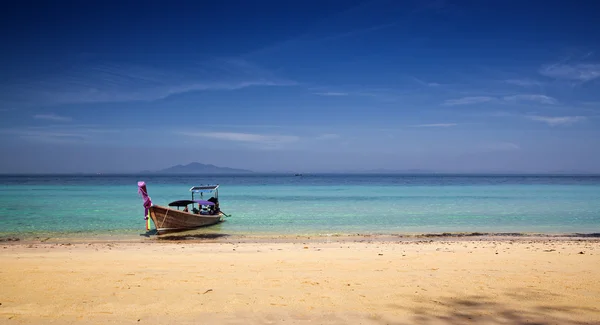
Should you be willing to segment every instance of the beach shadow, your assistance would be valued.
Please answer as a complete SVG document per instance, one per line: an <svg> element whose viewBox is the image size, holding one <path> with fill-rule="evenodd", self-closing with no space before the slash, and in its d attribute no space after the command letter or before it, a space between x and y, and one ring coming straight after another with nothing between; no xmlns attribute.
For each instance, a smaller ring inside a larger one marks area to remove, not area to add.
<svg viewBox="0 0 600 325"><path fill-rule="evenodd" d="M153 237L157 240L164 241L173 241L196 240L210 240L223 238L231 235L228 234L218 233L198 232L198 230L190 230L179 232L173 232L159 235L156 229L152 229L143 234L139 235L148 238Z"/></svg>
<svg viewBox="0 0 600 325"><path fill-rule="evenodd" d="M443 233L427 233L415 236L418 237L428 238L445 237L465 237L484 236L488 236L491 234L487 233L474 232L470 233L450 233L447 232Z"/></svg>
<svg viewBox="0 0 600 325"><path fill-rule="evenodd" d="M0 237L0 242L15 242L20 241L20 238L12 236L7 236L9 237Z"/></svg>
<svg viewBox="0 0 600 325"><path fill-rule="evenodd" d="M143 234L141 234L139 235L145 237L156 236L157 234L157 230L155 229L151 229L153 230L150 230Z"/></svg>
<svg viewBox="0 0 600 325"><path fill-rule="evenodd" d="M569 325L600 324L600 310L574 306L568 306L544 305L543 301L553 301L549 297L557 294L544 293L519 289L505 294L511 301L507 303L499 302L494 298L481 295L458 298L438 298L429 300L421 299L415 299L416 307L407 307L394 304L387 305L390 307L407 311L413 315L411 322L397 322L387 319L381 319L382 324L406 325L413 324L442 324L447 325L470 324L484 324L545 325L556 324ZM582 313L588 315L595 315L596 321L583 321L577 320ZM533 300L541 300L539 305L528 304L525 302Z"/></svg>
<svg viewBox="0 0 600 325"><path fill-rule="evenodd" d="M229 236L228 234L214 233L207 233L191 234L172 234L156 236L158 240L170 241L193 240L199 240L197 239L204 240L217 239Z"/></svg>
<svg viewBox="0 0 600 325"><path fill-rule="evenodd" d="M583 237L600 238L600 233L578 233L574 234L574 237Z"/></svg>

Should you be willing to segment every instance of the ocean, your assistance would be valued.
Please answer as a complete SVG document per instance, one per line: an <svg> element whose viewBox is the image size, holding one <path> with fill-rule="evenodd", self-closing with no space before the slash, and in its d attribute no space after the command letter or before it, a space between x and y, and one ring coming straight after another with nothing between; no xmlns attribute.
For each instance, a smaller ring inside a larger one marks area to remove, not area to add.
<svg viewBox="0 0 600 325"><path fill-rule="evenodd" d="M50 237L99 237L133 238L146 234L143 212L142 200L137 192L137 181L145 181L154 204L165 205L172 201L190 198L189 187L206 184L220 184L219 195L222 210L231 216L225 222L200 231L239 235L328 235L461 233L530 233L545 234L600 233L600 176L476 175L324 175L244 175L212 176L190 175L8 175L0 176L0 238L14 236L21 238Z"/></svg>

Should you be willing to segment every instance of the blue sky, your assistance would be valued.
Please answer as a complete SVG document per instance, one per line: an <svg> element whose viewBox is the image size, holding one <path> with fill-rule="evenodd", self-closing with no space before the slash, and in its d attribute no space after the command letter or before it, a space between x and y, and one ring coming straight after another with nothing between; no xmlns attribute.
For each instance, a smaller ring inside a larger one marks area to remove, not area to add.
<svg viewBox="0 0 600 325"><path fill-rule="evenodd" d="M277 171L313 172L416 169L446 172L536 172L569 171L600 172L600 38L599 5L592 1L466 1L438 0L390 1L148 1L63 1L5 7L1 12L0 109L0 173L128 172L157 169L195 161L264 172Z"/></svg>

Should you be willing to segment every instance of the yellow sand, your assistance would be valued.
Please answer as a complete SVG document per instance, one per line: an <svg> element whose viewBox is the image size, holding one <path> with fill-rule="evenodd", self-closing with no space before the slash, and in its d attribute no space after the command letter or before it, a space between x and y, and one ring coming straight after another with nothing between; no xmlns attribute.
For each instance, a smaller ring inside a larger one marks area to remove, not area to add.
<svg viewBox="0 0 600 325"><path fill-rule="evenodd" d="M160 243L155 240L135 243L19 244L0 243L0 324L106 324L110 322L132 324L600 324L600 240L522 239L462 240L458 239L371 241L356 237L352 240L293 242L202 242Z"/></svg>

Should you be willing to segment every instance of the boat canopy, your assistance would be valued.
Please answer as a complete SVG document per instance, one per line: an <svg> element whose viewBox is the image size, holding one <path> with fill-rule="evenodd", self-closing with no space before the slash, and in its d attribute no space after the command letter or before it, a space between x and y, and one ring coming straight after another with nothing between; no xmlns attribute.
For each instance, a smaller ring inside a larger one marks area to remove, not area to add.
<svg viewBox="0 0 600 325"><path fill-rule="evenodd" d="M204 205L211 206L215 205L213 202L204 200L177 200L179 201L175 201L168 204L170 206L174 206L179 207L186 206L190 204L196 203L200 205Z"/></svg>
<svg viewBox="0 0 600 325"><path fill-rule="evenodd" d="M215 191L219 186L218 184L216 185L211 185L195 186L191 188L190 187L190 192L197 193L202 193Z"/></svg>

